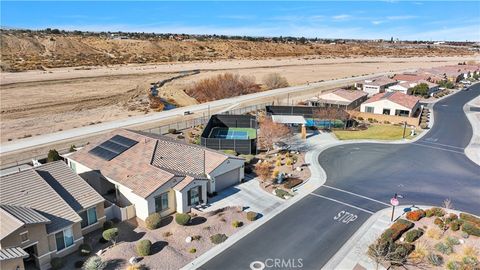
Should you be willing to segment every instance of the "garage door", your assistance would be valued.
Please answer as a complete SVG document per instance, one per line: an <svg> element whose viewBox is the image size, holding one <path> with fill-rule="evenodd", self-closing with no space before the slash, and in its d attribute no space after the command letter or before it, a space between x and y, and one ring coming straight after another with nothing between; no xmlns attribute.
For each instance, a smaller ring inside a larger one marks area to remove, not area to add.
<svg viewBox="0 0 480 270"><path fill-rule="evenodd" d="M236 184L239 183L240 179L239 180L240 174L240 169L237 168L221 175L215 177L215 191L218 192L226 188Z"/></svg>

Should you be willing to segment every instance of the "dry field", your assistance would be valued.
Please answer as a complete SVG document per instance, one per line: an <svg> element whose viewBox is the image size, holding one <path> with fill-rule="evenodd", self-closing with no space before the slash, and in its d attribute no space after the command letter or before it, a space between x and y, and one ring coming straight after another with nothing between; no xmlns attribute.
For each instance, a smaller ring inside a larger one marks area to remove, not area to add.
<svg viewBox="0 0 480 270"><path fill-rule="evenodd" d="M160 96L173 99L181 106L193 105L197 102L182 91L198 80L226 72L255 76L257 83L262 83L262 78L269 73L277 72L286 77L291 86L312 82L389 71L396 71L451 64L471 60L479 60L478 56L466 57L425 57L403 58L372 57L327 59L309 58L290 58L255 60L235 60L203 61L184 63L174 63L155 65L128 65L109 67L67 68L53 69L46 71L31 71L14 73L0 72L1 141L13 140L27 136L33 136L127 117L133 115L151 113L145 99L150 83L170 78L185 70L199 69L201 73L172 81L160 88Z"/></svg>

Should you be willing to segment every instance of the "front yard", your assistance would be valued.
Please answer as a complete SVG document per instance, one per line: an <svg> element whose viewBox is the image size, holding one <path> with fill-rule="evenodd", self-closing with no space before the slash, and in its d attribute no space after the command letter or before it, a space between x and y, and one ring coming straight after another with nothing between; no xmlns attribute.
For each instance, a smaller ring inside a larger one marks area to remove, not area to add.
<svg viewBox="0 0 480 270"><path fill-rule="evenodd" d="M363 130L333 130L334 135L340 140L355 140L360 139L383 140L399 140L403 138L403 125L396 125L388 124L382 125L379 124L375 125L369 125L367 129ZM410 137L411 128L407 127L405 131L405 139L413 139L416 135ZM416 129L417 136L422 130Z"/></svg>

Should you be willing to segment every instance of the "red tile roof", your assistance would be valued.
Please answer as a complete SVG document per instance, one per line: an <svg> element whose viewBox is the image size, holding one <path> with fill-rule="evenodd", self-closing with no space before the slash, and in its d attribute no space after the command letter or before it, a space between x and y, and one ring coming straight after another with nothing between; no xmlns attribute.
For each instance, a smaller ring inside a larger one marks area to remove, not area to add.
<svg viewBox="0 0 480 270"><path fill-rule="evenodd" d="M400 92L387 92L385 93L380 93L375 95L366 101L365 100L364 104L376 102L380 100L385 99L410 109L413 109L420 99L414 96L404 94Z"/></svg>
<svg viewBox="0 0 480 270"><path fill-rule="evenodd" d="M332 92L332 93L336 95L346 99L353 102L354 101L358 99L368 95L369 94L365 92L360 90L350 90L342 89L338 89Z"/></svg>

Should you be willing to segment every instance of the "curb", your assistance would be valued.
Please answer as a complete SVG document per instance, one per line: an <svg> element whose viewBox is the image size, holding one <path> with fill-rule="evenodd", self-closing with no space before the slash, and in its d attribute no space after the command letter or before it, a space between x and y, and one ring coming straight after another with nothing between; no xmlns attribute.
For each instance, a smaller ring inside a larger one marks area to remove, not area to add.
<svg viewBox="0 0 480 270"><path fill-rule="evenodd" d="M470 111L470 107L477 107L473 103L480 100L480 95L467 102L463 107L463 110L472 128L472 138L467 146L464 150L465 155L473 162L480 166L480 124L476 118L475 120L475 115L480 113L480 112L476 112Z"/></svg>

